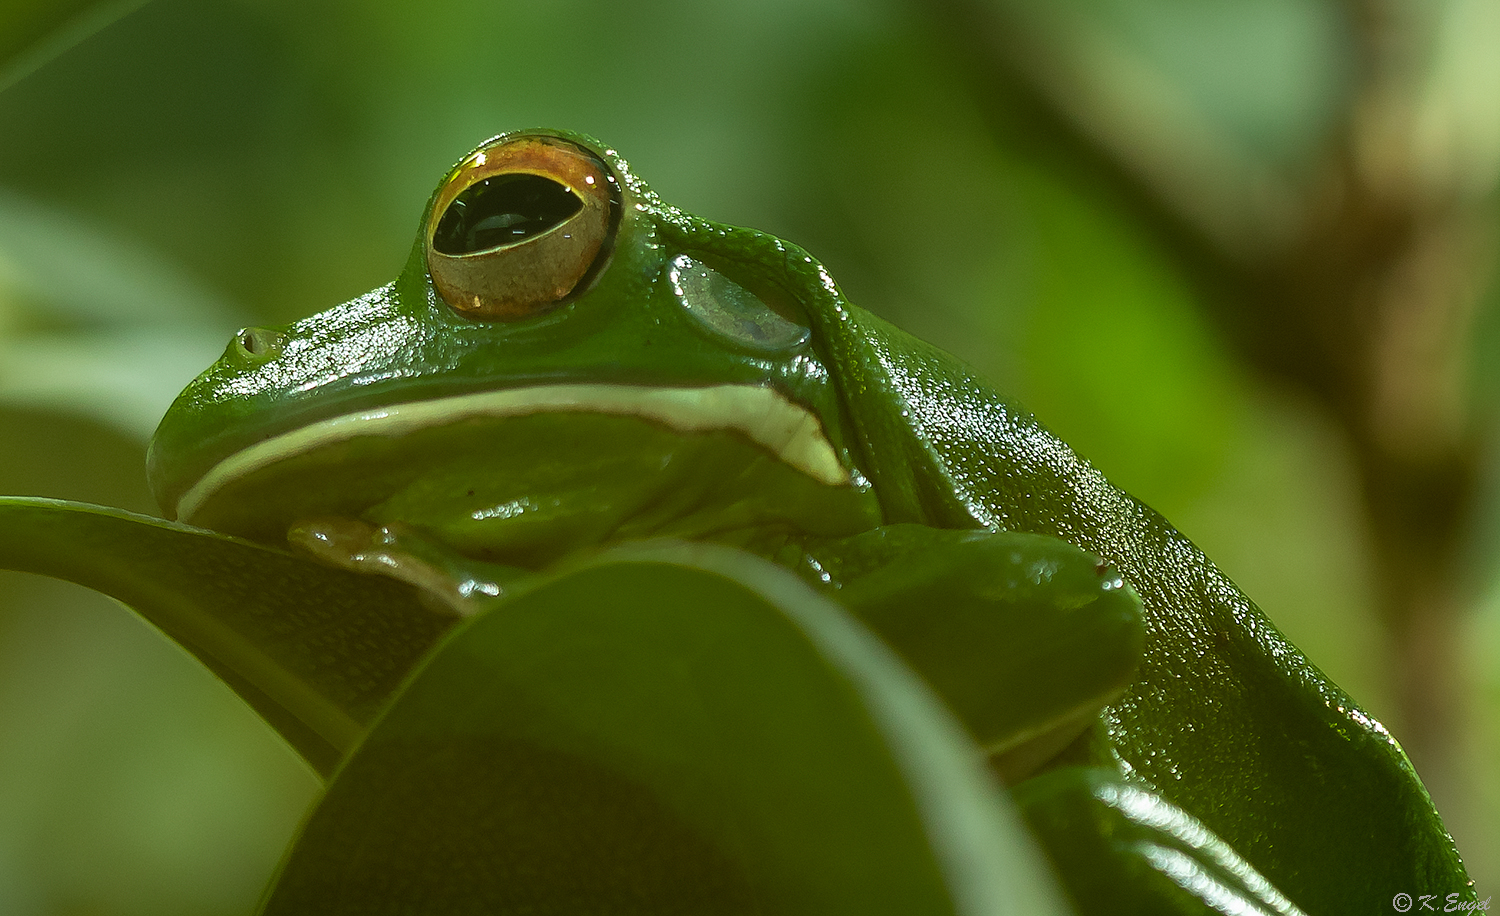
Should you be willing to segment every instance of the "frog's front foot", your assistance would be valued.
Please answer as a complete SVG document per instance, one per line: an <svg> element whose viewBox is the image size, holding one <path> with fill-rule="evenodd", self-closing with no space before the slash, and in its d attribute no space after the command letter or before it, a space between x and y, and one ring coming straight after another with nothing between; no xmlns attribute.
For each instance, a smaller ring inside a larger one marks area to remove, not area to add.
<svg viewBox="0 0 1500 916"><path fill-rule="evenodd" d="M1002 777L1012 782L1036 771L1087 729L1103 706L1119 695L1135 676L1145 638L1140 597L1099 557L1052 537L988 530L946 530L901 523L884 527L810 551L838 586L834 596L899 652L937 691L969 729Z"/></svg>
<svg viewBox="0 0 1500 916"><path fill-rule="evenodd" d="M379 526L355 519L329 517L299 521L290 527L286 538L292 546L330 564L354 571L385 576L415 586L424 603L437 613L470 617L511 591L520 581L533 575L529 570L481 561L463 555L409 525L397 523Z"/></svg>

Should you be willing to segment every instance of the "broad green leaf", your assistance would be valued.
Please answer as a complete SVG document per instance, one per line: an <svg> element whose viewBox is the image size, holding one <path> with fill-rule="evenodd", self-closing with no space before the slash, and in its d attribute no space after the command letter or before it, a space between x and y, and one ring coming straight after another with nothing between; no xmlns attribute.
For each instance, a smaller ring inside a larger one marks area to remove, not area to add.
<svg viewBox="0 0 1500 916"><path fill-rule="evenodd" d="M397 685L424 652L434 645L453 617L425 607L410 588L387 579L342 571L287 553L208 531L113 509L49 499L0 497L0 567L52 576L96 589L129 605L217 673L319 770L327 774L358 739Z"/></svg>
<svg viewBox="0 0 1500 916"><path fill-rule="evenodd" d="M1229 912L1241 916L1304 916L1300 910L1199 821L1143 786L1127 782L1106 770L1072 767L1053 771L1020 784L1014 791L1015 802L1065 880L1069 894L1085 916L1212 916Z"/></svg>
<svg viewBox="0 0 1500 916"><path fill-rule="evenodd" d="M1032 847L981 767L981 753L916 677L852 618L781 568L729 548L667 543L617 549L535 585L456 630L401 692L335 778L288 860L264 911L266 916L403 913L682 913L1049 914L1066 912Z"/></svg>
<svg viewBox="0 0 1500 916"><path fill-rule="evenodd" d="M323 786L311 769L211 672L141 619L104 595L46 577L0 570L0 914L7 916L246 916L253 910L291 837Z"/></svg>

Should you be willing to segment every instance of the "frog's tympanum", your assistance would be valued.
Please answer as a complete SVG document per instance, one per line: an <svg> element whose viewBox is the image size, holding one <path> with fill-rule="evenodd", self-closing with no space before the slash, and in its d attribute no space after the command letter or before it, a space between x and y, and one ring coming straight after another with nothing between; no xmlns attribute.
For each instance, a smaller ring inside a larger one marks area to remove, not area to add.
<svg viewBox="0 0 1500 916"><path fill-rule="evenodd" d="M322 562L415 585L440 619L503 614L509 595L577 558L642 539L705 543L756 555L792 571L866 625L933 688L984 751L1085 912L1113 899L1109 912L1384 913L1396 893L1470 894L1459 860L1407 758L1386 730L1313 667L1193 544L958 361L849 303L823 265L798 247L760 232L715 224L663 203L612 149L575 134L530 131L500 135L460 160L430 198L410 260L394 283L283 328L247 328L170 409L150 446L150 480L168 519L310 554ZM1333 826L1357 851L1323 837Z"/></svg>

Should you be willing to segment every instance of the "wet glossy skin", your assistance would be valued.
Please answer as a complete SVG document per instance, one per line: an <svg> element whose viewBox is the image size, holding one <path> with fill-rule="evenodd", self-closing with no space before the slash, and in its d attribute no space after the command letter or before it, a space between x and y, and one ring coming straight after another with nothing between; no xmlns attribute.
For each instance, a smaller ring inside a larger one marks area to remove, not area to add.
<svg viewBox="0 0 1500 916"><path fill-rule="evenodd" d="M1024 699L997 706L994 676L954 682L988 746L1002 751L1028 744L1023 771L1081 730L1128 679L1138 660L1141 624L1135 597L1096 557L1052 539L936 531L914 512L901 485L875 486L867 474L885 472L877 444L899 433L868 430L837 370L843 355L827 330L852 320L825 269L801 250L759 233L705 223L661 203L616 154L580 137L521 134L497 137L460 162L434 192L407 268L394 283L284 329L249 329L236 336L221 359L186 390L162 422L151 450L151 478L166 511L188 522L272 543L291 543L337 565L395 576L439 594L461 614L572 552L632 539L666 537L726 542L780 560L824 588L837 590L922 555L935 567L882 585L881 596L912 588L910 608L925 607L958 575L964 591L1005 597L978 599L973 639L1049 647L1006 676L1022 678ZM596 245L568 239L532 258L526 248L564 233L582 236L557 188L588 196L605 187L591 218L604 230ZM946 671L990 670L994 652L955 666L928 636L912 635L912 650ZM1025 673L1045 656L1072 673L1043 686ZM496 208L474 198L508 177L522 189ZM881 423L911 415L885 393L870 389L863 400L886 404ZM561 225L508 245L508 226L544 227L562 213ZM520 271L542 276L531 303ZM456 200L489 222L452 213ZM963 598L945 597L957 621ZM557 187L536 189L539 174Z"/></svg>
<svg viewBox="0 0 1500 916"><path fill-rule="evenodd" d="M1336 821L1371 839L1366 866L1372 874L1447 876L1457 856L1410 823L1432 806L1386 731L1318 673L1184 536L1122 491L961 363L847 303L824 267L797 247L758 232L715 225L662 203L613 151L578 135L546 134L595 162L553 177L608 190L590 216L600 236L532 260L503 244L475 243L490 262L449 263L428 248L443 220L491 159L532 163L525 133L500 136L460 162L433 194L412 257L395 283L283 329L247 330L175 403L152 442L151 481L166 511L189 522L280 544L287 537L334 563L396 575L454 596L503 595L506 582L590 546L655 535L729 542L784 563L838 596L930 679L1011 776L1034 770L1106 708L1097 741L1070 749L1070 761L1104 763L1148 784L1205 822L1311 912L1322 902L1318 873L1344 867L1304 824ZM666 388L685 399L672 417L641 401ZM703 390L728 385L751 401L705 399ZM490 406L493 391L529 400L524 408ZM543 293L513 291L537 273ZM1357 785L1323 785L1334 774L1352 774ZM537 213L555 205L537 189ZM748 431L769 416L772 434Z"/></svg>
<svg viewBox="0 0 1500 916"><path fill-rule="evenodd" d="M353 411L504 388L574 384L698 387L714 385L766 385L815 414L846 468L855 467L842 428L838 396L805 328L768 342L718 333L684 304L672 260L690 248L666 244L658 224L671 216L618 158L607 155L616 181L615 228L606 263L588 290L521 320L476 320L449 307L431 283L421 238L397 282L284 329L250 329L235 337L222 358L182 394L160 426L151 448L151 483L168 514L175 515L184 492L214 464L259 441ZM757 269L725 263L742 283L766 286ZM787 299L778 289L767 297Z"/></svg>

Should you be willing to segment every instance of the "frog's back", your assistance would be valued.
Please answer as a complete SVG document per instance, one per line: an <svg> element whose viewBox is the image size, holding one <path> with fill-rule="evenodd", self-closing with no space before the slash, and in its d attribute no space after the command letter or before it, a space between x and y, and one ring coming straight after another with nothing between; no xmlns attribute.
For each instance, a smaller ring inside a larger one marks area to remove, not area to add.
<svg viewBox="0 0 1500 916"><path fill-rule="evenodd" d="M1148 635L1141 673L1127 694L1105 712L1112 749L1126 770L1200 818L1310 912L1374 912L1405 887L1459 890L1468 883L1458 854L1405 754L1384 727L1323 676L1201 551L1157 513L1119 489L1026 411L1011 403L957 359L855 308L841 325L861 342L844 350L858 365L840 365L839 373L861 387L889 389L905 423L855 413L858 428L901 440L869 456L876 485L895 489L897 512L919 512L924 522L944 527L990 526L1059 537L1111 561L1136 588L1146 608ZM1328 825L1366 842L1350 846L1323 842ZM1369 900L1350 900L1350 888L1332 875L1357 876Z"/></svg>
<svg viewBox="0 0 1500 916"><path fill-rule="evenodd" d="M713 251L741 263L763 265L787 289L798 290L821 355L834 377L861 453L859 465L875 486L886 522L912 522L947 528L993 527L1058 537L1106 559L1131 582L1145 605L1147 640L1140 675L1124 696L1105 711L1110 752L1128 776L1150 783L1167 799L1198 817L1309 913L1381 912L1396 893L1421 888L1462 891L1470 886L1456 849L1406 755L1384 727L1323 676L1201 551L1155 512L1121 490L1046 428L956 358L849 304L825 267L801 248L757 231L726 227L673 210L661 212L661 229L686 247ZM1327 843L1323 838L1330 827L1363 842Z"/></svg>

